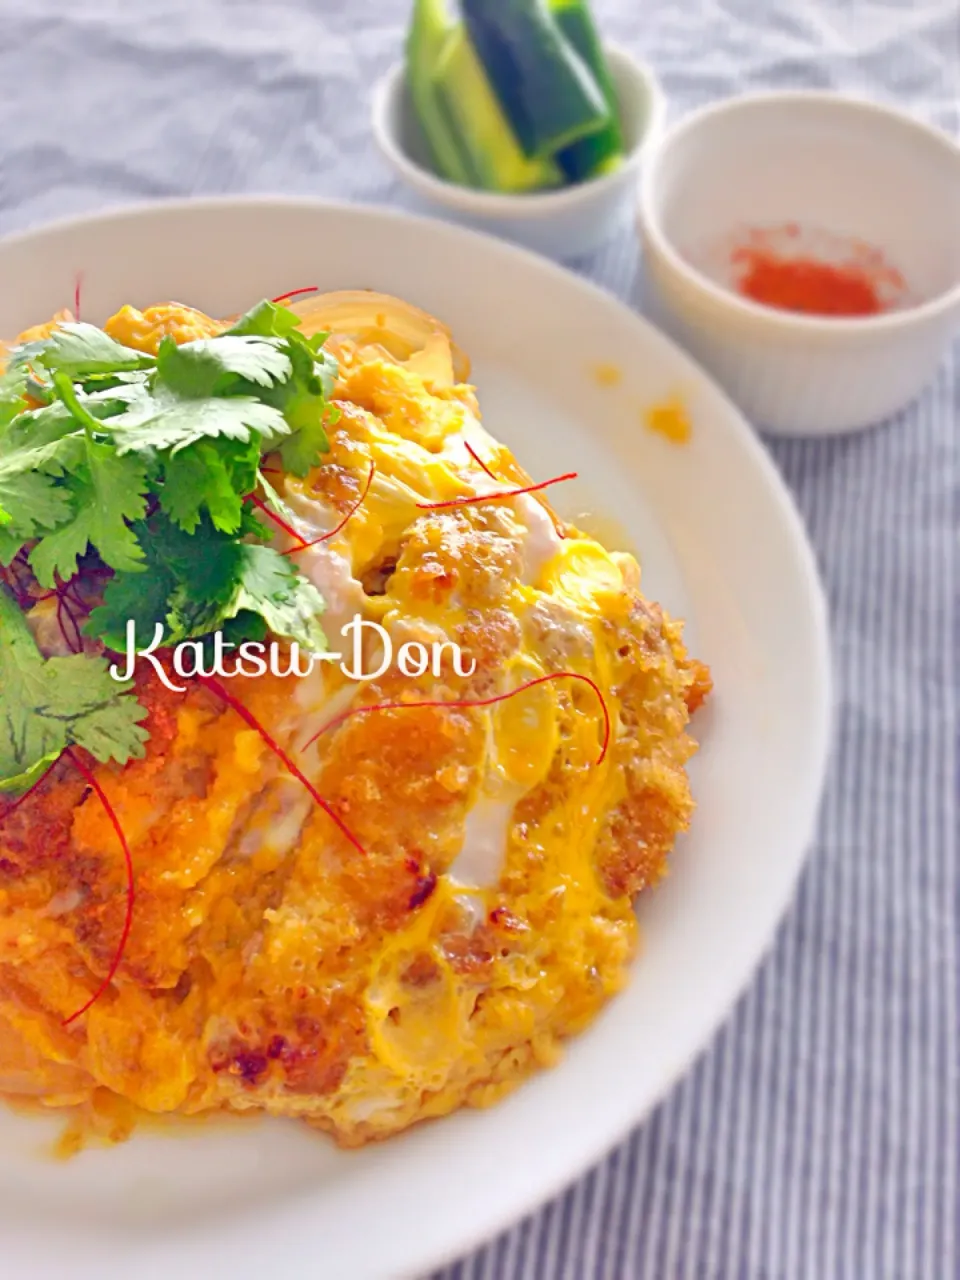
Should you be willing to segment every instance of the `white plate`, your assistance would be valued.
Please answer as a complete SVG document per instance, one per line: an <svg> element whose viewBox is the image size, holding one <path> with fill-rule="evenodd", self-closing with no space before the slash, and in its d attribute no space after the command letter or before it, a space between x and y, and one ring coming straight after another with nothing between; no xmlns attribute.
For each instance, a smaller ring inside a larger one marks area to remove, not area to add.
<svg viewBox="0 0 960 1280"><path fill-rule="evenodd" d="M828 752L830 689L826 611L812 555L786 489L743 419L702 373L646 322L597 289L531 255L444 225L361 208L278 200L222 200L151 207L58 225L0 244L0 334L10 335L72 303L75 273L83 271L83 317L99 322L126 300L141 305L172 297L224 315L296 286L373 287L403 296L447 320L473 359L487 424L538 478L578 468L581 488L555 495L564 514L599 508L640 551L647 591L689 622L691 646L713 669L718 692L696 726L705 745L692 770L699 807L692 833L678 845L669 882L641 904L644 945L630 985L554 1071L541 1075L491 1112L459 1114L360 1153L341 1154L308 1130L277 1122L187 1128L175 1137L153 1134L58 1165L36 1153L54 1131L44 1122L0 1113L0 1232L4 1273L39 1280L231 1276L232 1280L309 1274L327 1280L381 1280L423 1272L470 1248L549 1197L598 1159L661 1099L727 1016L769 943L790 896L813 828ZM693 417L693 440L680 448L644 429L643 408L679 392ZM602 389L590 368L602 361L625 371L621 386Z"/></svg>

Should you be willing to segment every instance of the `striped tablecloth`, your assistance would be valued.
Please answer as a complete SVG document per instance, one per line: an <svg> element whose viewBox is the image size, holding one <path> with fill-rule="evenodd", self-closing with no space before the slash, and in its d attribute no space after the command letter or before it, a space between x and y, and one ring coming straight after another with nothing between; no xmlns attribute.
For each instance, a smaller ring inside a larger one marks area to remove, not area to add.
<svg viewBox="0 0 960 1280"><path fill-rule="evenodd" d="M594 1173L531 1220L444 1274L443 1280L948 1280L960 1276L958 1174L960 1149L958 714L960 710L960 436L960 366L956 350L923 400L899 419L855 438L771 446L812 531L832 605L841 704L838 745L816 847L776 947L724 1032L673 1096ZM368 129L367 88L399 50L408 5L398 0L0 0L0 231L119 201L176 194L280 190L403 204L404 198L374 153ZM756 87L837 87L895 101L956 134L960 125L960 0L596 0L609 33L653 61L663 77L674 115L710 99ZM571 265L628 299L635 298L637 247L627 232L594 257Z"/></svg>

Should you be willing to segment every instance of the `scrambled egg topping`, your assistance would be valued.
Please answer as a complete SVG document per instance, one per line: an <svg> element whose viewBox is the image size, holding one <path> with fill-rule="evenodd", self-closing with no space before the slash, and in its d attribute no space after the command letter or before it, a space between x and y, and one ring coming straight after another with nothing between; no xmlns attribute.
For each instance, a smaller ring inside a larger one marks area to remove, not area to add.
<svg viewBox="0 0 960 1280"><path fill-rule="evenodd" d="M581 1031L624 982L637 937L632 898L663 875L669 850L693 811L684 766L695 749L687 721L710 687L708 672L684 653L680 626L640 595L638 565L559 521L541 494L437 510L418 507L530 483L512 455L484 431L472 388L440 386L383 350L335 334L341 415L323 464L304 479L277 479L306 541L336 527L370 483L366 498L336 537L297 556L328 602L324 623L332 649L346 650L340 627L356 614L382 625L395 642L457 643L474 675L459 676L448 652L440 669L412 679L392 666L374 681L357 682L328 662L304 680L244 680L243 699L364 846L361 855L239 715L201 688L173 695L147 673L138 678L152 733L146 760L96 769L133 851L137 896L132 932L114 985L77 1023L62 1025L108 971L124 921L124 868L110 819L77 771L60 767L0 828L0 1091L64 1108L116 1096L149 1113L260 1110L305 1119L350 1146L387 1136L423 1118L493 1102L537 1067L555 1062L563 1039ZM164 305L141 312L125 306L105 327L118 340L151 352L167 332L180 341L212 335L224 326L188 308ZM590 677L603 695L613 728L609 751L599 765L604 723L599 698L584 680L556 679L489 706L402 707L349 717L309 740L344 711L389 702L484 700L559 671Z"/></svg>

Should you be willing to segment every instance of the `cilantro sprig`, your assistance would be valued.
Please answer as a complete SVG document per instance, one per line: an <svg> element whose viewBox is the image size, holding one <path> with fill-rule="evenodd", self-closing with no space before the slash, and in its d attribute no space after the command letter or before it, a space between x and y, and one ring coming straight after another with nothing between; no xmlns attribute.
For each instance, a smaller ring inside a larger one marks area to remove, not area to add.
<svg viewBox="0 0 960 1280"><path fill-rule="evenodd" d="M253 639L261 634L253 620L259 618L272 633L297 641L303 648L317 653L325 648L325 636L318 620L326 605L321 595L288 558L267 546L223 536L205 516L192 534L188 534L161 512L146 522L133 526L146 550L149 571L144 574L127 571L115 574L105 589L103 604L92 611L91 628L111 649L123 650L128 621L134 619L138 634L150 640L158 623L163 625L167 644L204 636L240 619L239 632Z"/></svg>
<svg viewBox="0 0 960 1280"><path fill-rule="evenodd" d="M245 500L258 489L273 495L260 471L263 455L276 450L286 471L303 477L328 451L327 425L336 418L330 397L337 370L321 334L306 338L293 311L262 301L221 336L179 344L165 337L155 358L127 347L90 323L63 323L45 339L16 348L0 378L0 566L26 562L40 587L59 590L90 561L113 573L84 630L109 649L124 649L127 620L133 619L147 644L161 622L168 645L227 629L233 642L273 634L318 652L326 645L318 619L325 601L290 559L264 544L270 535ZM88 654L46 659L39 653L18 605L0 586L0 789L25 785L47 761L70 744L84 746L99 759L125 760L139 753L145 731L137 728L138 704Z"/></svg>
<svg viewBox="0 0 960 1280"><path fill-rule="evenodd" d="M0 791L17 791L29 786L71 745L83 747L102 763L112 759L121 762L143 755L147 732L141 724L147 713L129 691L130 685L117 683L110 675L105 659L85 654L45 659L39 651L24 616L12 595L0 584Z"/></svg>

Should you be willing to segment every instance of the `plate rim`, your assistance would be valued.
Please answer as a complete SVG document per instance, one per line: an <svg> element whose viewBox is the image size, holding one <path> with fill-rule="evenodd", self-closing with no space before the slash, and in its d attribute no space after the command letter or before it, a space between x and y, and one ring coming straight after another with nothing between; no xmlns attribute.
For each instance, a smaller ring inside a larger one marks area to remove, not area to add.
<svg viewBox="0 0 960 1280"><path fill-rule="evenodd" d="M465 254L474 249L501 256L507 269L512 260L588 294L616 312L619 323L641 330L671 351L678 364L727 409L728 425L773 496L798 559L796 582L810 608L815 680L821 694L811 715L811 772L807 782L810 792L806 829L790 843L799 845L792 870L766 923L731 984L732 994L706 1018L697 1045L682 1056L657 1089L583 1144L577 1162L566 1161L561 1171L539 1179L537 1189L513 1207L478 1213L476 1227L453 1244L440 1242L397 1270L379 1273L386 1280L411 1280L458 1260L530 1216L592 1170L660 1106L712 1046L717 1035L750 990L783 925L816 834L831 760L836 704L828 604L815 553L795 499L759 435L724 390L698 361L642 312L593 280L534 252L481 231L387 205L323 197L261 193L116 201L94 210L52 219L0 236L0 258L47 237L66 234L87 227L204 211L215 212L230 209L262 210L265 215L286 209L322 216L349 214L419 228L421 233L462 242ZM299 1196L267 1211L270 1221L260 1219L271 1234L286 1223L287 1215L302 1213L304 1200ZM224 1230L219 1217L210 1223L184 1229L181 1239L199 1247ZM95 1240L83 1230L75 1235L78 1246ZM123 1255L117 1238L117 1258ZM156 1234L151 1226L147 1240Z"/></svg>

